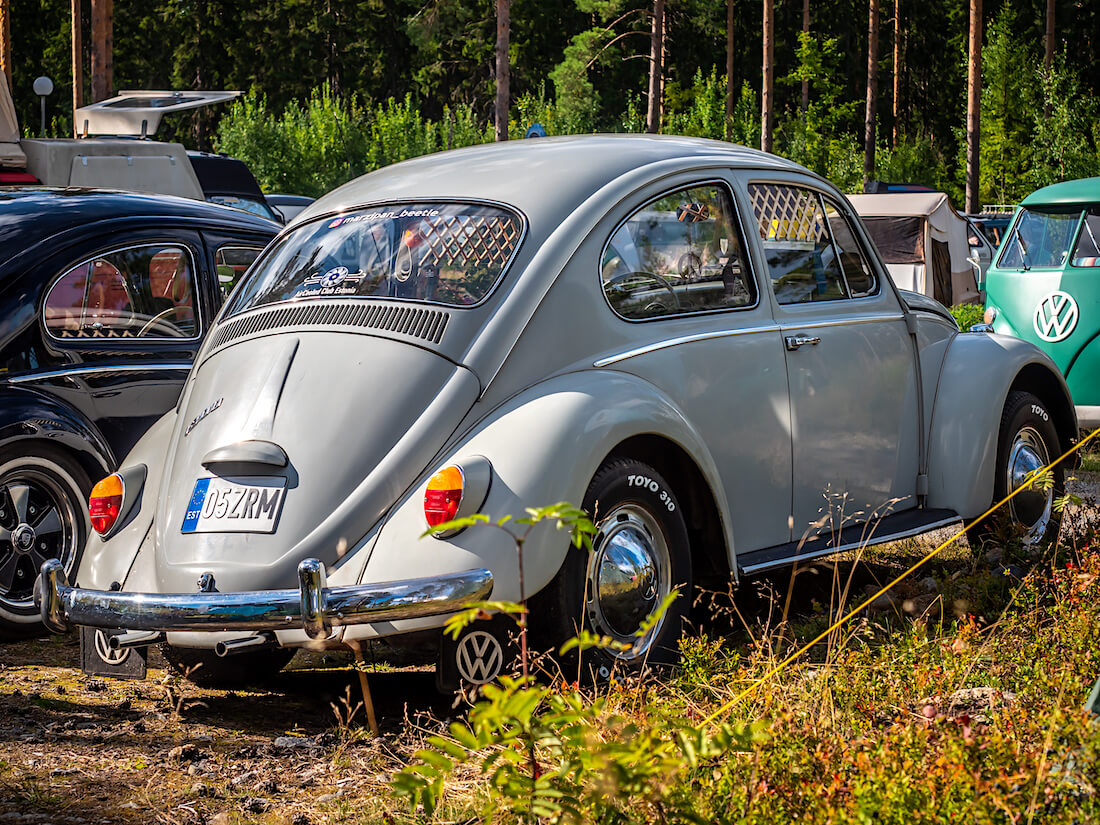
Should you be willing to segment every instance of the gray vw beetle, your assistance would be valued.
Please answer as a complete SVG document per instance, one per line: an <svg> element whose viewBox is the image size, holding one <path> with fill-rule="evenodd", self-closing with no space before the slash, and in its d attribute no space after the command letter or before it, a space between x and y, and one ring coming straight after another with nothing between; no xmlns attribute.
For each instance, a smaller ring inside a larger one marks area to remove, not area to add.
<svg viewBox="0 0 1100 825"><path fill-rule="evenodd" d="M516 551L502 532L478 527L420 539L428 525L480 511L498 516L561 500L581 502L599 523L591 555L571 548L563 532L539 528L526 543L524 578L534 629L551 643L570 636L581 621L627 648L595 652L598 668L671 658L689 599L681 599L644 635L638 627L671 588L742 577L859 545L905 537L979 514L1076 438L1074 410L1059 371L1039 349L1012 337L961 333L940 304L894 286L852 208L834 187L801 167L763 153L716 142L673 137L592 136L487 145L411 160L354 180L307 208L267 250L226 305L197 358L176 410L162 419L91 497L92 536L72 587L57 564L46 564L38 586L43 619L55 631L77 624L95 636L102 665L163 640L170 662L209 678L256 677L285 663L294 648L434 630L469 600L520 598ZM474 683L497 676L503 655L476 626L444 649L443 663ZM1059 468L1052 488L1019 494L1010 509L1033 540L1058 529L1052 499L1063 487Z"/></svg>

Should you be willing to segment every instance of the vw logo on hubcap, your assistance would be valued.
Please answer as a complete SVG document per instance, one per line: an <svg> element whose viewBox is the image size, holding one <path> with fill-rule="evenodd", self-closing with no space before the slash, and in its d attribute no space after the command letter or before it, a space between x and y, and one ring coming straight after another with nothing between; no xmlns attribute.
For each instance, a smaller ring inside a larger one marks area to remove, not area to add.
<svg viewBox="0 0 1100 825"><path fill-rule="evenodd" d="M1041 299L1035 310L1033 323L1035 331L1039 338L1047 342L1056 342L1067 338L1075 328L1079 315L1078 306L1072 296L1063 291L1054 291Z"/></svg>
<svg viewBox="0 0 1100 825"><path fill-rule="evenodd" d="M456 662L459 673L464 680L472 684L479 685L493 681L500 673L504 664L504 651L498 639L490 633L481 630L468 633L459 642L456 653Z"/></svg>
<svg viewBox="0 0 1100 825"><path fill-rule="evenodd" d="M12 542L16 551L20 553L27 553L33 546L36 539L35 531L28 525L24 523L17 526L11 536Z"/></svg>

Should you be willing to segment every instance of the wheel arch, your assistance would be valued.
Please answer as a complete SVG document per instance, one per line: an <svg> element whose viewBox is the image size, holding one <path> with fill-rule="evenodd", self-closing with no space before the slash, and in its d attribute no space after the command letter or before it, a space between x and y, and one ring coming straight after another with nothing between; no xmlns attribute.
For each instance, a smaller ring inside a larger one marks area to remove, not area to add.
<svg viewBox="0 0 1100 825"><path fill-rule="evenodd" d="M1075 410L1066 385L1059 374L1041 363L1029 363L1022 367L1013 381L1006 395L1006 401L1011 392L1018 391L1030 392L1046 403L1050 410L1063 452L1069 449L1077 439L1078 431ZM1076 454L1071 466L1076 466Z"/></svg>
<svg viewBox="0 0 1100 825"><path fill-rule="evenodd" d="M652 466L671 486L682 508L688 533L692 564L697 581L725 586L731 573L730 555L716 498L701 469L689 453L681 445L662 435L649 433L632 436L615 445L599 464L615 458L631 458Z"/></svg>

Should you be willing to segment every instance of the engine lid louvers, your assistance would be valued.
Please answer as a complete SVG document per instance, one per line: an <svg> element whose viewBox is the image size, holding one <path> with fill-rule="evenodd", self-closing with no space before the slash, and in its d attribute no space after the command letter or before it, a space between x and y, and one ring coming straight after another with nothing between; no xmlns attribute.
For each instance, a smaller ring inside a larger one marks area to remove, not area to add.
<svg viewBox="0 0 1100 825"><path fill-rule="evenodd" d="M437 344L441 341L449 319L448 313L440 310L370 302L339 302L325 301L278 307L258 312L220 324L212 336L207 352L211 352L231 341L263 331L310 326L323 326L327 328L353 328L382 330Z"/></svg>

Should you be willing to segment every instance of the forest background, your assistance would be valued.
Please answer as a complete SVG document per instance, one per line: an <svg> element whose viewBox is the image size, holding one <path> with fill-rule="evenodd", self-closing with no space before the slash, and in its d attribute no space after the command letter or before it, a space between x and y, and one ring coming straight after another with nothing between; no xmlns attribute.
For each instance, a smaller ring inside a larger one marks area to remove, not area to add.
<svg viewBox="0 0 1100 825"><path fill-rule="evenodd" d="M373 168L426 152L491 140L494 136L496 5L494 0L273 0L255 4L213 0L116 0L114 7L114 88L248 89L239 103L176 120L161 137L180 140L190 148L215 148L247 161L266 190L318 195ZM1055 1L1055 47L1049 68L1044 67L1045 0L986 0L982 15L983 31L979 201L1012 204L1037 187L1059 180L1100 174L1096 135L1100 110L1100 3L1072 0ZM653 2L636 0L512 0L509 51L511 79L510 135L518 138L535 121L552 134L645 131ZM967 0L879 0L875 179L926 184L948 192L961 207L965 182L968 14ZM850 192L861 190L864 177L864 124L869 42L867 0L811 0L809 33L804 33L802 0L778 0L775 4L775 151L815 170ZM659 131L760 144L762 3L733 0L733 111L726 117L727 3L705 0L667 0L664 5L664 59ZM15 102L26 135L38 132L38 103L30 84L41 73L54 79L49 131L56 136L72 134L69 0L11 0Z"/></svg>

